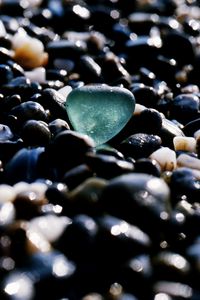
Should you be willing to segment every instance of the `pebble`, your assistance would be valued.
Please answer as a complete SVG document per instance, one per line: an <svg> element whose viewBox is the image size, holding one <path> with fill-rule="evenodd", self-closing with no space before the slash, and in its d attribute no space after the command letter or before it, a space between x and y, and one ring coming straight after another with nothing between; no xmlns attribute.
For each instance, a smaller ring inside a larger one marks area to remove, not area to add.
<svg viewBox="0 0 200 300"><path fill-rule="evenodd" d="M168 218L168 214L170 210L169 203L169 195L170 191L164 180L153 176L141 173L134 174L129 174L120 176L115 178L111 180L103 191L100 200L101 205L103 210L112 215L123 219L130 223L138 225L141 228L145 228L145 232L147 232L152 235L155 234L151 230L154 226L158 226L162 222L160 218L164 217ZM144 212L145 208L145 213L148 218L143 219L142 216Z"/></svg>
<svg viewBox="0 0 200 300"><path fill-rule="evenodd" d="M163 147L159 149L152 153L151 152L150 158L156 160L159 164L163 172L164 171L171 171L175 169L176 169L177 163L178 163L176 159L176 155L175 151L174 151L167 147Z"/></svg>
<svg viewBox="0 0 200 300"><path fill-rule="evenodd" d="M176 136L178 137L174 137L173 144L174 142L174 149L175 151L179 151L182 150L180 151L196 152L196 142L195 138L191 137L180 137Z"/></svg>
<svg viewBox="0 0 200 300"><path fill-rule="evenodd" d="M145 158L149 157L153 152L160 148L162 142L159 136L141 133L137 133L129 137L119 145L119 150L127 157L133 157L134 159Z"/></svg>
<svg viewBox="0 0 200 300"><path fill-rule="evenodd" d="M191 155L186 154L182 154L178 156L177 161L177 166L180 167L187 167L192 169L196 169L199 170L200 168L200 160L197 158L189 156Z"/></svg>

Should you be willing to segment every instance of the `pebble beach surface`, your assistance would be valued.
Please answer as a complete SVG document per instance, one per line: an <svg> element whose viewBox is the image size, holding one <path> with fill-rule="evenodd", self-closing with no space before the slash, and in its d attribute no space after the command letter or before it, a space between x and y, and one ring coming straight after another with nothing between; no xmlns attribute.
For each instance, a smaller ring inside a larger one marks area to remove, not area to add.
<svg viewBox="0 0 200 300"><path fill-rule="evenodd" d="M0 4L0 300L9 300L196 300L200 299L200 70L200 6L198 0L1 0Z"/></svg>

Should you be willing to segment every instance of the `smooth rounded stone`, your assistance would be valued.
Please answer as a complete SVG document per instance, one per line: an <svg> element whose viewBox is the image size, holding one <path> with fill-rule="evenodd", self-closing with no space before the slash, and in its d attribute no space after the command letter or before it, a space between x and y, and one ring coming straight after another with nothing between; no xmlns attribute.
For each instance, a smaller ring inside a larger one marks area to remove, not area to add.
<svg viewBox="0 0 200 300"><path fill-rule="evenodd" d="M67 196L71 205L73 213L77 214L79 213L88 214L93 216L99 213L100 209L100 207L99 200L103 191L107 184L107 180L106 180L102 178L96 178L92 177L87 179L73 190L69 191Z"/></svg>
<svg viewBox="0 0 200 300"><path fill-rule="evenodd" d="M72 91L72 87L69 85L67 85L57 91L60 93L66 98L71 91Z"/></svg>
<svg viewBox="0 0 200 300"><path fill-rule="evenodd" d="M80 57L79 66L79 71L81 79L86 83L99 83L103 82L101 74L102 72L100 65L90 56L88 55L84 55Z"/></svg>
<svg viewBox="0 0 200 300"><path fill-rule="evenodd" d="M160 131L162 127L163 118L160 112L154 109L148 108L150 109L146 109L142 110L138 117L138 121L137 119L138 124L137 124L139 132L147 133L152 134L159 134Z"/></svg>
<svg viewBox="0 0 200 300"><path fill-rule="evenodd" d="M14 199L16 195L16 193L13 187L9 185L5 184L0 184L0 203L8 202L12 202Z"/></svg>
<svg viewBox="0 0 200 300"><path fill-rule="evenodd" d="M142 84L139 84L133 85L131 90L135 97L136 103L139 104L143 105L149 108L154 108L158 102L159 98L157 93L155 89L153 87L149 86L147 86L141 83Z"/></svg>
<svg viewBox="0 0 200 300"><path fill-rule="evenodd" d="M186 124L191 121L198 118L199 116L199 98L197 95L191 94L180 94L173 99L172 104L170 108L170 117L171 119L175 119L184 124Z"/></svg>
<svg viewBox="0 0 200 300"><path fill-rule="evenodd" d="M128 24L124 24L121 22L114 24L113 28L112 29L112 36L115 41L115 45L114 48L120 50L124 49L124 43L128 41L131 34L131 31L129 27L128 28Z"/></svg>
<svg viewBox="0 0 200 300"><path fill-rule="evenodd" d="M175 252L167 251L162 251L153 257L154 275L161 280L175 280L180 281L185 279L185 280L189 277L191 270L191 266L188 260L183 256Z"/></svg>
<svg viewBox="0 0 200 300"><path fill-rule="evenodd" d="M47 46L47 53L49 54L49 58L52 59L59 58L76 59L78 58L86 52L87 48L86 43L82 41L72 42L74 41L64 40L61 40L57 41L53 41L48 43Z"/></svg>
<svg viewBox="0 0 200 300"><path fill-rule="evenodd" d="M37 120L29 120L24 123L21 133L21 137L26 146L32 146L41 147L46 145L49 144L49 143L51 139L51 133L49 129L48 124L43 121Z"/></svg>
<svg viewBox="0 0 200 300"><path fill-rule="evenodd" d="M178 163L176 159L176 155L175 151L174 151L167 147L163 147L151 153L150 158L156 160L159 164L161 168L162 171L172 171L177 168L176 167Z"/></svg>
<svg viewBox="0 0 200 300"><path fill-rule="evenodd" d="M195 138L191 137L182 137L178 136L180 137L174 137L173 141L174 145L174 149L175 151L179 151L182 150L180 151L196 152L196 142Z"/></svg>
<svg viewBox="0 0 200 300"><path fill-rule="evenodd" d="M34 282L35 292L34 297L37 299L42 299L47 292L47 288L50 295L52 299L56 299L56 297L62 298L67 295L73 282L74 274L76 270L76 266L74 262L68 260L63 253L53 250L46 252L47 253L39 251L31 255L30 256L27 263L22 266L21 270L23 270L24 274L28 275Z"/></svg>
<svg viewBox="0 0 200 300"><path fill-rule="evenodd" d="M52 88L47 88L42 91L41 98L40 96L37 100L46 110L47 108L50 112L51 119L53 120L57 118L63 119L63 120L67 121L68 119L68 117L65 108L65 97L60 93L54 89Z"/></svg>
<svg viewBox="0 0 200 300"><path fill-rule="evenodd" d="M16 212L16 219L19 220L29 220L40 215L41 213L41 208L46 202L47 201L43 198L38 197L38 195L34 192L30 190L29 190L17 194L13 202Z"/></svg>
<svg viewBox="0 0 200 300"><path fill-rule="evenodd" d="M21 75L14 78L9 82L5 85L4 86L5 91L7 94L11 93L10 94L14 92L15 94L19 94L21 97L23 92L24 93L27 95L30 91L31 84L30 80L23 75L22 77Z"/></svg>
<svg viewBox="0 0 200 300"><path fill-rule="evenodd" d="M22 123L26 122L28 120L36 120L47 121L48 117L47 118L47 113L44 109L42 105L36 102L32 101L28 101L26 102L19 104L21 105L16 106L12 109L10 113L15 116L16 116L19 122Z"/></svg>
<svg viewBox="0 0 200 300"><path fill-rule="evenodd" d="M16 194L23 193L23 192L27 192L30 190L30 186L29 183L22 181L15 183L13 186L14 189Z"/></svg>
<svg viewBox="0 0 200 300"><path fill-rule="evenodd" d="M107 52L109 53L106 53L104 58L101 64L102 68L102 76L105 83L112 85L120 85L120 84L125 87L129 88L131 84L131 77L124 65L116 55L112 52Z"/></svg>
<svg viewBox="0 0 200 300"><path fill-rule="evenodd" d="M132 294L136 295L140 298L136 298L139 299L145 297L147 300L151 294L152 296L152 282L153 268L152 263L150 259L150 255L142 253L133 257L121 265L119 269L118 282L120 282L126 291L128 291ZM145 290L141 287L144 287L145 285ZM134 285L132 284L134 279Z"/></svg>
<svg viewBox="0 0 200 300"><path fill-rule="evenodd" d="M115 18L112 14L112 10L111 7L104 5L94 5L94 4L90 6L90 10L91 14L90 21L94 26L95 30L99 31L100 32L107 32L109 33L114 24L119 20L120 16L120 12L116 9L116 11ZM101 21L104 20L104 22Z"/></svg>
<svg viewBox="0 0 200 300"><path fill-rule="evenodd" d="M64 205L68 205L68 187L63 183L58 183L54 182L48 187L45 193L45 198L47 198L48 202L54 205L58 205L62 207L64 207Z"/></svg>
<svg viewBox="0 0 200 300"><path fill-rule="evenodd" d="M6 276L6 277L1 284L1 297L7 299L14 299L29 300L33 299L35 292L34 285L34 281L27 275L22 272L15 270L17 271L10 272L8 276ZM17 288L18 289L13 289L12 286L16 286Z"/></svg>
<svg viewBox="0 0 200 300"><path fill-rule="evenodd" d="M199 35L200 31L200 29L198 21L190 17L188 17L184 22L184 31L188 34L195 37Z"/></svg>
<svg viewBox="0 0 200 300"><path fill-rule="evenodd" d="M7 49L3 47L0 47L0 60L2 64L3 62L3 64L7 62L7 61L12 59L12 54L11 50Z"/></svg>
<svg viewBox="0 0 200 300"><path fill-rule="evenodd" d="M66 70L67 73L69 73L73 71L75 67L75 63L74 60L65 58L57 58L57 59L55 58L53 62L51 63L53 63L53 67L56 69L60 70L61 69Z"/></svg>
<svg viewBox="0 0 200 300"><path fill-rule="evenodd" d="M147 36L149 35L145 35L143 36L139 36L132 39L131 38L126 42L125 46L126 51L128 55L128 59L127 60L130 65L131 72L136 70L142 66L147 66L151 69L154 64L153 63L158 55L159 53L159 49L160 49L162 45L162 41L159 35L153 37Z"/></svg>
<svg viewBox="0 0 200 300"><path fill-rule="evenodd" d="M26 31L21 28L21 30L18 30L16 34L15 33L12 40L12 44L14 52L13 59L23 67L27 69L32 69L46 65L48 61L48 56L46 52L44 52L44 46L42 42L38 39L37 38L33 38L26 33Z"/></svg>
<svg viewBox="0 0 200 300"><path fill-rule="evenodd" d="M116 262L116 261L120 264L126 261L135 255L139 254L140 252L144 253L148 253L151 247L151 240L149 236L138 227L130 224L123 220L123 219L108 215L106 215L99 218L98 221L99 226L99 230L97 234L97 248L99 250L101 257L107 261L111 262ZM100 245L104 245L105 246L100 248ZM118 249L118 251L115 250Z"/></svg>
<svg viewBox="0 0 200 300"><path fill-rule="evenodd" d="M183 195L186 199L189 203L199 202L200 189L199 184L199 179L197 176L196 170L194 170L188 167L180 167L173 171L173 172L171 176L170 184L171 194L171 199L172 203L177 203Z"/></svg>
<svg viewBox="0 0 200 300"><path fill-rule="evenodd" d="M141 173L134 174L128 174L117 177L111 180L104 189L100 198L100 203L102 207L102 210L121 218L129 222L137 225L151 236L158 238L157 226L161 226L163 222L168 219L168 215L170 211L170 205L169 201L170 191L164 180L153 176Z"/></svg>
<svg viewBox="0 0 200 300"><path fill-rule="evenodd" d="M189 84L185 86L183 88L182 86L181 93L183 94L187 94L185 93L192 94L198 94L200 91L198 86L194 84Z"/></svg>
<svg viewBox="0 0 200 300"><path fill-rule="evenodd" d="M6 30L4 25L2 21L0 21L0 37L4 37L6 34Z"/></svg>
<svg viewBox="0 0 200 300"><path fill-rule="evenodd" d="M9 161L19 150L23 148L23 143L21 139L18 139L14 141L10 140L4 140L1 142L0 140L0 161L1 159L4 163Z"/></svg>
<svg viewBox="0 0 200 300"><path fill-rule="evenodd" d="M9 60L5 63L10 67L11 67L14 77L23 77L25 74L25 72L21 65L20 65L16 62L12 60Z"/></svg>
<svg viewBox="0 0 200 300"><path fill-rule="evenodd" d="M49 214L44 216L34 218L30 221L28 226L30 230L38 232L49 242L52 243L59 239L59 238L70 223L71 225L71 220L67 217L66 216L58 217L59 216ZM51 228L51 230L48 229Z"/></svg>
<svg viewBox="0 0 200 300"><path fill-rule="evenodd" d="M89 166L85 164L82 164L75 167L65 173L63 177L62 182L64 182L70 190L72 190L82 183L87 179L88 179L94 175L93 172L93 171Z"/></svg>
<svg viewBox="0 0 200 300"><path fill-rule="evenodd" d="M190 122L184 125L186 126L183 127L183 131L185 135L190 137L194 136L194 133L198 130L200 129L200 118L197 118L195 119Z"/></svg>
<svg viewBox="0 0 200 300"><path fill-rule="evenodd" d="M16 211L14 206L12 202L8 201L10 202L6 201L8 202L1 202L0 205L0 228L6 226L7 226L13 223L15 219L16 215Z"/></svg>
<svg viewBox="0 0 200 300"><path fill-rule="evenodd" d="M35 82L34 81L39 83L42 84L46 82L46 72L44 67L37 67L30 71L26 71L25 74L26 78L28 78L31 82Z"/></svg>
<svg viewBox="0 0 200 300"><path fill-rule="evenodd" d="M118 133L119 133L129 120L134 112L135 100L131 92L126 89L118 87L112 87L104 85L96 85L92 86L85 86L72 91L67 98L66 103L66 109L71 123L74 129L79 132L84 133L93 138L96 146L100 145L108 141Z"/></svg>
<svg viewBox="0 0 200 300"><path fill-rule="evenodd" d="M156 26L157 23L159 19L159 16L156 14L149 13L143 12L133 12L128 16L128 20L129 26L136 34L141 35L149 34L151 27Z"/></svg>
<svg viewBox="0 0 200 300"><path fill-rule="evenodd" d="M58 134L62 132L62 131L69 130L70 128L67 122L61 119L57 119L53 120L53 121L49 123L49 128L51 132L51 133L54 137Z"/></svg>
<svg viewBox="0 0 200 300"><path fill-rule="evenodd" d="M162 44L163 42L162 51L163 55L167 57L171 57L175 59L176 60L178 64L183 66L187 64L193 64L194 62L194 48L191 41L185 33L183 32L167 31L169 32L165 32L162 36ZM184 53L183 53L182 49L185 49ZM173 47L169 46L173 44Z"/></svg>
<svg viewBox="0 0 200 300"><path fill-rule="evenodd" d="M78 165L84 163L86 154L94 151L94 142L89 136L70 130L66 130L56 135L55 139L52 142L47 149L47 153L49 154L50 159L50 163L56 166L65 173L65 172Z"/></svg>
<svg viewBox="0 0 200 300"><path fill-rule="evenodd" d="M200 130L197 130L196 132L195 130L194 137L196 139L197 147L198 149L198 143L200 134Z"/></svg>
<svg viewBox="0 0 200 300"><path fill-rule="evenodd" d="M141 82L142 82L146 85L153 85L154 82L156 78L156 75L151 71L147 68L143 67L141 67L139 71L140 78Z"/></svg>
<svg viewBox="0 0 200 300"><path fill-rule="evenodd" d="M67 71L63 69L58 70L52 69L47 69L46 72L46 80L49 81L56 81L56 80L60 81L64 83L66 80L67 75Z"/></svg>
<svg viewBox="0 0 200 300"><path fill-rule="evenodd" d="M134 164L134 172L139 173L144 173L155 176L156 177L160 177L161 175L161 170L160 166L157 162L156 160L147 158L143 158L136 160L136 162Z"/></svg>
<svg viewBox="0 0 200 300"><path fill-rule="evenodd" d="M0 141L2 142L4 141L13 139L14 136L11 130L10 129L7 125L0 124Z"/></svg>
<svg viewBox="0 0 200 300"><path fill-rule="evenodd" d="M176 82L175 79L175 74L177 70L177 64L175 59L166 57L167 56L159 55L158 55L155 60L155 64L153 68L154 72L156 73L157 77L159 77L167 82L168 86L174 86Z"/></svg>
<svg viewBox="0 0 200 300"><path fill-rule="evenodd" d="M4 64L0 64L0 85L6 84L10 82L13 78L13 74L12 70L8 65Z"/></svg>
<svg viewBox="0 0 200 300"><path fill-rule="evenodd" d="M20 105L22 101L21 100L21 96L17 94L13 94L13 95L5 97L2 100L0 104L0 106L4 112L8 112L9 113L11 109L18 105Z"/></svg>
<svg viewBox="0 0 200 300"><path fill-rule="evenodd" d="M184 154L180 154L177 159L177 166L180 167L185 167L193 169L200 170L200 159L191 156L187 154L182 153Z"/></svg>
<svg viewBox="0 0 200 300"><path fill-rule="evenodd" d="M101 294L97 293L89 293L85 295L84 296L84 297L80 299L83 300L103 300L104 298ZM131 298L130 300L132 300Z"/></svg>
<svg viewBox="0 0 200 300"><path fill-rule="evenodd" d="M97 154L110 155L115 157L115 158L123 160L124 159L124 155L121 152L107 144L103 144L103 145L98 146L100 147L96 147L96 152Z"/></svg>
<svg viewBox="0 0 200 300"><path fill-rule="evenodd" d="M175 281L162 280L160 281L156 281L153 286L153 291L154 289L155 294L160 295L160 294L165 296L163 297L168 297L165 299L169 300L174 299L189 299L193 300L198 299L199 295L199 293L196 294L191 286L180 281L175 280Z"/></svg>
<svg viewBox="0 0 200 300"><path fill-rule="evenodd" d="M159 135L162 140L162 145L170 148L173 149L174 147L173 141L174 137L179 136L184 136L184 133L181 128L180 128L173 122L165 118L163 118L162 123L162 127L160 131Z"/></svg>
<svg viewBox="0 0 200 300"><path fill-rule="evenodd" d="M159 136L157 135L153 135L142 133L137 133L133 135L132 135L122 142L118 147L121 152L127 157L132 157L136 159L147 157L156 150L160 148L162 142Z"/></svg>
<svg viewBox="0 0 200 300"><path fill-rule="evenodd" d="M59 239L55 242L55 247L61 251L70 259L75 261L82 262L86 261L86 259L94 257L95 253L94 245L96 236L98 229L98 224L92 218L87 215L81 214L77 214L72 220L72 221L65 229Z"/></svg>
<svg viewBox="0 0 200 300"><path fill-rule="evenodd" d="M10 184L14 184L20 181L31 182L32 182L40 178L40 174L42 171L40 170L39 161L40 156L44 151L43 147L39 147L34 149L29 149L23 148L16 152L6 165L5 168L5 173L6 179L9 183Z"/></svg>
<svg viewBox="0 0 200 300"><path fill-rule="evenodd" d="M110 155L98 154L88 154L86 158L86 162L89 167L94 173L98 177L102 178L109 179L125 174L133 172L134 168L134 165L130 162L126 161L122 159L118 159L115 157Z"/></svg>

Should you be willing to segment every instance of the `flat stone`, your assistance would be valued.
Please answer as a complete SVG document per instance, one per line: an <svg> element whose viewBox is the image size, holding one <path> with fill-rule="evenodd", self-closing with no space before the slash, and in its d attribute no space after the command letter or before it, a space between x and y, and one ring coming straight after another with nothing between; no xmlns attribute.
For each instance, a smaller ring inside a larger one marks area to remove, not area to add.
<svg viewBox="0 0 200 300"><path fill-rule="evenodd" d="M84 86L73 90L68 96L66 102L66 108L71 124L76 131L86 134L94 140L96 146L106 143L108 141L118 133L120 132L130 119L133 114L135 106L135 99L132 93L127 89L120 87L113 87L105 85L93 85L89 86Z"/></svg>

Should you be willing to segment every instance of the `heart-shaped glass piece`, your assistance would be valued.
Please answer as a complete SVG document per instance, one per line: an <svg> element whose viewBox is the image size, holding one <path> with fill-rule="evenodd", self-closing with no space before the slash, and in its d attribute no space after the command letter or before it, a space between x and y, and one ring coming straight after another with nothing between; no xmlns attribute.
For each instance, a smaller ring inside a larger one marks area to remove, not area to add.
<svg viewBox="0 0 200 300"><path fill-rule="evenodd" d="M76 131L86 134L92 138L97 146L105 143L121 131L130 119L133 114L135 106L135 99L132 93L127 89L120 87L113 87L105 85L89 85L74 89L68 94L66 102L66 108L70 122Z"/></svg>

